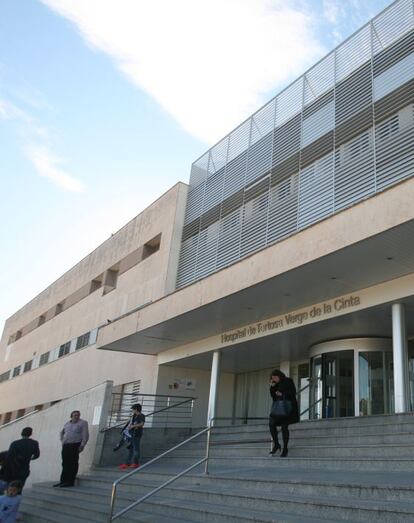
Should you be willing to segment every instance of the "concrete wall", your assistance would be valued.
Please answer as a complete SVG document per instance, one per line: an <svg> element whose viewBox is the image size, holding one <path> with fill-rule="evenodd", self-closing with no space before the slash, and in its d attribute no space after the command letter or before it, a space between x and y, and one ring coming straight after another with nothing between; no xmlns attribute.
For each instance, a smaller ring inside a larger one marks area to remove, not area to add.
<svg viewBox="0 0 414 523"><path fill-rule="evenodd" d="M38 361L40 355L82 335L150 301L155 301L171 291L175 280L187 188L185 184L179 183L171 189L60 278L7 320L0 344L0 374L32 360ZM136 355L98 351L91 345L0 384L0 414L27 408L72 396L107 379L113 380L116 385L141 379L141 392L154 393L156 362L153 356ZM105 293L103 287L98 288L70 307L50 319L50 315L45 313L78 289L82 288L99 275L158 235L161 232L161 242L159 250L118 276L115 289ZM12 343L8 343L10 335L37 319L43 314L49 320Z"/></svg>
<svg viewBox="0 0 414 523"><path fill-rule="evenodd" d="M207 413L209 396L210 378L210 371L169 366L159 366L158 378L156 390L158 394L169 394L187 396L192 396L197 398L194 405L192 424L193 427L205 427L207 422ZM221 373L219 387L217 416L228 417L232 416L234 396L234 385L235 375L231 373ZM194 389L187 389L183 388L173 389L170 387L177 381L188 379L189 378L193 381Z"/></svg>
<svg viewBox="0 0 414 523"><path fill-rule="evenodd" d="M71 397L79 391L85 390L100 383L106 379L110 379L117 385L138 380L141 380L141 392L151 394L155 388L157 367L155 357L131 354L115 353L107 351L101 351L90 347L66 356L46 365L0 384L0 412L13 411L23 407L44 404L49 402Z"/></svg>
<svg viewBox="0 0 414 523"><path fill-rule="evenodd" d="M105 427L112 390L112 382L106 382L80 393L51 407L46 410L38 412L0 428L0 451L7 450L11 442L20 438L21 430L29 425L33 430L33 439L39 440L40 452L40 458L31 463L31 474L27 481L28 486L35 482L59 480L61 471L61 445L59 434L64 425L69 419L71 411L80 410L82 419L88 420L89 425L90 439L80 458L80 464L79 473L84 473L88 471L93 463L98 461L102 452L103 436L99 431Z"/></svg>
<svg viewBox="0 0 414 523"><path fill-rule="evenodd" d="M164 451L187 439L194 431L190 428L149 428L145 427L141 441L141 461L144 462L160 454ZM102 452L99 462L100 465L107 466L111 466L118 465L126 461L127 451L125 446L115 452L113 450L114 446L120 441L120 428L107 430L104 434L104 440Z"/></svg>

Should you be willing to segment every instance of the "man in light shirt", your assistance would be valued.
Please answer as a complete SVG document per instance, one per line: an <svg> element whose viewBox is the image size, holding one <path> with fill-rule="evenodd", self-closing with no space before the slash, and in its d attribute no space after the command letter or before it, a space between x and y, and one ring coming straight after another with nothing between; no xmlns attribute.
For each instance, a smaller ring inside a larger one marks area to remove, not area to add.
<svg viewBox="0 0 414 523"><path fill-rule="evenodd" d="M80 412L76 410L71 413L69 421L65 424L60 434L60 438L62 443L62 470L60 482L54 485L54 487L69 487L73 486L78 471L79 461L79 453L82 452L89 438L88 423L80 418Z"/></svg>

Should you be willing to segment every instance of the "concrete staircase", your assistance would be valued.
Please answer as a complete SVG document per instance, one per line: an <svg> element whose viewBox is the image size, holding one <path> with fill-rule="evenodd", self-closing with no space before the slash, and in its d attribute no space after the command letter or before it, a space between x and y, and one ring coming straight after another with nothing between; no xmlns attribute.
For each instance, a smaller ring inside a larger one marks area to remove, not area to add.
<svg viewBox="0 0 414 523"><path fill-rule="evenodd" d="M163 523L230 522L317 523L349 522L414 523L414 414L335 419L306 422L291 427L291 442L288 458L269 457L270 444L267 425L247 425L215 429L211 451L210 473L207 477L200 471L193 472L169 486L118 520L127 523L144 522ZM95 468L89 475L80 477L78 486L70 489L53 489L50 484L38 484L25 492L22 507L25 523L89 523L106 522L111 485L122 473L114 468ZM174 452L157 464L137 473L120 488L117 507L118 511L200 458L205 450L205 441L200 440Z"/></svg>

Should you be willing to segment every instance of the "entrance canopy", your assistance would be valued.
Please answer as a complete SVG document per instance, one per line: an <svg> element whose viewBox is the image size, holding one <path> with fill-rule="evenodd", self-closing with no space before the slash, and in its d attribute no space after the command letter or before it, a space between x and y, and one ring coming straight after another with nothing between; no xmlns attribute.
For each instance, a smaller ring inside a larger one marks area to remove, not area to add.
<svg viewBox="0 0 414 523"><path fill-rule="evenodd" d="M196 356L191 346L200 341L267 318L306 307L388 282L414 273L414 220L408 219L414 199L414 180L409 180L393 188L292 236L189 286L179 290L145 307L114 319L99 331L97 345L100 349L162 355L179 348L188 349L185 356ZM268 335L262 342L255 340L258 346L276 343L290 352L324 339L347 335L390 335L390 320L384 317L390 306L372 312L349 314L336 322L327 321L327 330L317 336L318 327L312 326L295 329L296 334L279 333L272 341ZM397 295L390 292L386 300L377 295L371 305L408 297L414 293L400 282ZM182 355L178 351L174 359L182 361ZM168 363L169 357L159 359L161 363ZM366 327L378 323L377 329ZM360 326L361 317L367 317ZM243 344L246 351L250 343ZM343 330L337 334L338 326Z"/></svg>
<svg viewBox="0 0 414 523"><path fill-rule="evenodd" d="M392 339L392 316L390 303L378 306L326 320L245 342L221 349L221 368L223 372L238 373L254 371L273 367L283 361L294 361L309 360L310 355L309 348L317 343L345 338L355 338L355 346L359 345L357 339L371 337ZM186 368L211 370L211 352L184 357L165 364ZM400 301L406 304L406 320L408 337L414 338L414 296Z"/></svg>

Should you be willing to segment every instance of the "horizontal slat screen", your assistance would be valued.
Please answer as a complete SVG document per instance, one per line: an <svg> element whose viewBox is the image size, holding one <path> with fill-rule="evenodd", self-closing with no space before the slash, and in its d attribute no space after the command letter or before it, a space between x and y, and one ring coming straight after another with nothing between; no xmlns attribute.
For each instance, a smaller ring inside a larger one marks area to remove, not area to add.
<svg viewBox="0 0 414 523"><path fill-rule="evenodd" d="M178 288L187 285L370 196L414 174L414 139L413 116L414 86L414 12L412 0L398 0L363 27L198 159L192 165L177 283Z"/></svg>

